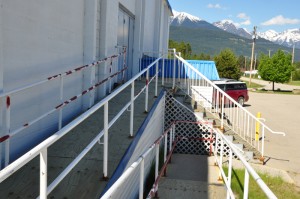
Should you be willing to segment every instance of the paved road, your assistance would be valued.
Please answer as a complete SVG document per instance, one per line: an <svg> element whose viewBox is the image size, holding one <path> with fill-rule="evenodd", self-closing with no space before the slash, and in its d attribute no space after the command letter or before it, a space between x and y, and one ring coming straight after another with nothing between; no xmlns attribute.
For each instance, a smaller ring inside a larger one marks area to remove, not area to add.
<svg viewBox="0 0 300 199"><path fill-rule="evenodd" d="M291 176L296 182L300 187L300 117L300 95L291 95L273 94L249 92L250 99L247 103L249 106L246 108L254 114L261 112L263 118L266 118L266 124L274 131L282 131L286 133L285 137L278 135L270 134L266 134L265 152L266 156L270 157L266 164L269 166L288 171Z"/></svg>
<svg viewBox="0 0 300 199"><path fill-rule="evenodd" d="M275 90L279 88L282 90L285 90L289 91L295 89L300 89L300 86L286 85L288 84L275 83ZM272 90L272 82L264 81L265 80L252 79L251 82L259 84L264 86L264 88L268 90ZM245 81L249 81L249 78L247 77L241 77L240 79Z"/></svg>

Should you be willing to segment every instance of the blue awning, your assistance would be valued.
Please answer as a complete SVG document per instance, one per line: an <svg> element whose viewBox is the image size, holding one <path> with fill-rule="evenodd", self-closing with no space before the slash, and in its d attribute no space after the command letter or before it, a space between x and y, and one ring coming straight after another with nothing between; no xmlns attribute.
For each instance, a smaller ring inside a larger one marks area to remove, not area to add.
<svg viewBox="0 0 300 199"><path fill-rule="evenodd" d="M187 62L197 69L197 70L210 80L218 80L220 79L217 71L216 66L214 61L210 61L196 60L187 60ZM188 74L187 75L191 78L195 77L196 76L192 73Z"/></svg>

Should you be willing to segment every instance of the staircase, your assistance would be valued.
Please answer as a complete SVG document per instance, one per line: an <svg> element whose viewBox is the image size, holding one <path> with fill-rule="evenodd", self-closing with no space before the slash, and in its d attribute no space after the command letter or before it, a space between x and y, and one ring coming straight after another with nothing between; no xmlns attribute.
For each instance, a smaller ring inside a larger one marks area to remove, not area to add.
<svg viewBox="0 0 300 199"><path fill-rule="evenodd" d="M174 94L174 98L183 104L185 107L194 112L195 117L199 121L212 121L214 125L215 128L220 128L221 126L221 120L220 122L221 115L211 113L204 108L194 99L188 95L183 91L182 90L177 88L175 93ZM226 136L228 140L232 141L239 150L244 156L247 161L255 163L260 163L259 158L261 157L261 153L253 147L237 134L234 132L229 128L230 124L230 121L226 120L225 121L227 122L225 123L223 132Z"/></svg>

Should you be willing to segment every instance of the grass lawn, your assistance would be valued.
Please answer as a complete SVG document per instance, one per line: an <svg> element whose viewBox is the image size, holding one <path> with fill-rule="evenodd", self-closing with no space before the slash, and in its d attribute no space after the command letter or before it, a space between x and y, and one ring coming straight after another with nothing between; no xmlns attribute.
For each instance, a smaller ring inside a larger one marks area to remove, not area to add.
<svg viewBox="0 0 300 199"><path fill-rule="evenodd" d="M258 174L278 198L281 198L296 199L300 198L300 190L295 185L284 182L280 177L272 177L268 175L259 173ZM233 169L232 174L232 189L237 198L243 198L244 177L245 171L241 169ZM263 191L260 188L250 174L249 191L249 198L262 199L267 198ZM226 175L227 173L227 168L224 168Z"/></svg>
<svg viewBox="0 0 300 199"><path fill-rule="evenodd" d="M261 88L264 86L262 85L251 82L251 86L249 86L249 81L242 81L246 83L248 89L249 88Z"/></svg>
<svg viewBox="0 0 300 199"><path fill-rule="evenodd" d="M291 82L287 83L290 85L300 86L300 81L293 81Z"/></svg>

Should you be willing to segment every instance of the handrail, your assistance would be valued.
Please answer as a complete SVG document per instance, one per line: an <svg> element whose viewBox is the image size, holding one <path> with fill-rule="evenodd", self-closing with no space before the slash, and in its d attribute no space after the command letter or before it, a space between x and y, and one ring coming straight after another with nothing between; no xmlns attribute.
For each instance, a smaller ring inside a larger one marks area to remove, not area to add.
<svg viewBox="0 0 300 199"><path fill-rule="evenodd" d="M91 148L91 146L95 144L97 140L104 136L104 140L103 144L104 148L104 164L103 169L104 177L108 176L107 175L107 168L108 160L107 162L108 134L108 130L113 123L120 117L123 112L125 112L128 107L131 106L131 113L133 110L133 103L137 96L131 95L132 97L131 101L112 119L110 123L108 123L108 112L106 107L108 107L108 102L131 84L134 89L134 82L141 76L145 73L149 71L157 62L165 56L162 55L140 72L128 81L115 90L109 95L93 106L88 110L79 116L60 130L39 144L16 160L0 171L0 183L2 182L19 169L30 161L35 157L40 154L40 157L47 158L47 148L57 141L90 116L94 113L99 109L104 106L104 114L105 120L104 128L94 139L75 159L47 189L47 178L41 177L47 172L47 161L44 162L45 165L41 165L42 170L40 174L41 176L40 180L41 198L46 198L50 191L65 177L67 172L70 172L71 168L75 166L79 161ZM148 93L147 89L149 85L148 79L143 89ZM133 117L131 117L131 122L133 122ZM158 75L158 71L156 71L156 76ZM138 95L139 95L143 92L139 92Z"/></svg>
<svg viewBox="0 0 300 199"><path fill-rule="evenodd" d="M221 117L221 129L224 129L224 124L225 116L229 128L252 146L260 152L261 156L260 160L264 162L264 152L265 130L268 130L271 134L275 134L284 136L287 135L283 132L278 132L274 131L269 127L260 119L256 117L246 109L238 103L231 97L225 92L217 86L194 67L181 57L177 55L174 50L173 55L181 62L180 66L178 63L178 85L180 87L182 82L185 89L187 87L187 94L191 96L190 91L191 89L197 98L198 95L202 101L210 103L208 111L213 113L219 113L219 117ZM207 99L196 91L193 86L211 87L212 97L212 103ZM185 66L186 68L185 76L181 80L181 67ZM262 130L261 141L259 138L260 130L260 126ZM173 75L173 85L175 82L175 75ZM225 109L225 104L228 105L229 109ZM188 76L192 73L192 77ZM214 112L212 112L212 108L214 108Z"/></svg>
<svg viewBox="0 0 300 199"><path fill-rule="evenodd" d="M18 88L6 92L0 93L0 98L28 89L34 87L52 80L56 79L60 77L67 76L73 73L78 72L84 69L95 66L102 63L107 61L110 59L116 58L120 56L125 53L127 52L125 51L122 52L108 57L104 58L86 65L83 65L67 71L55 75L49 76L49 77L45 79L28 85Z"/></svg>
<svg viewBox="0 0 300 199"><path fill-rule="evenodd" d="M213 87L225 96L233 102L231 103L233 103L244 111L251 116L258 122L262 125L272 133L275 134L279 134L284 136L287 135L283 132L276 132L272 130L262 122L250 112L238 103L226 93L221 89L218 87L206 77L202 74L190 64L187 61L175 54L176 57L186 65L188 65L193 71L204 79Z"/></svg>
<svg viewBox="0 0 300 199"><path fill-rule="evenodd" d="M47 117L57 111L59 111L58 120L58 130L62 129L63 113L63 108L79 98L86 94L94 91L98 87L107 81L111 81L114 77L124 72L127 68L124 61L122 70L111 74L106 78L91 86L87 89L65 101L63 101L63 89L64 85L63 77L71 75L89 68L94 67L102 63L110 61L110 68L112 65L113 60L123 55L125 62L126 48L123 48L122 52L102 59L92 63L85 65L80 66L70 70L54 75L50 76L43 80L10 91L6 92L0 94L0 98L2 97L6 97L6 108L5 119L6 125L5 134L0 137L0 144L5 144L5 151L4 155L5 163L4 161L6 167L10 161L10 144L9 139L10 139L24 130L28 128L34 124ZM60 79L60 87L59 98L61 103L44 113L35 118L30 121L25 122L12 131L11 128L11 113L10 115L12 105L11 102L11 97L15 94L19 92L24 91L28 89L57 79ZM90 96L90 106L92 106L92 97ZM0 159L2 159L1 155L0 153ZM93 74L91 72L91 77ZM0 168L1 170L1 163Z"/></svg>
<svg viewBox="0 0 300 199"><path fill-rule="evenodd" d="M101 199L113 198L114 192L118 190L118 188L123 185L135 170L139 169L140 175L143 176L144 170L143 162L150 152L158 148L163 139L167 139L169 137L172 144L168 147L163 147L165 151L164 154L164 163L159 173L155 168L155 181L151 189L148 194L147 198L157 197L158 185L160 179L164 173L167 167L167 165L172 155L172 153L176 146L177 141L185 139L176 136L175 138L174 133L174 125L179 121L172 121L170 127L144 152L142 152L138 159L134 162L129 167L121 176L104 194ZM233 158L232 153L234 153L241 161L245 168L245 171L251 175L262 190L268 198L276 199L277 198L274 194L264 182L236 148L220 131L219 129L212 128L212 132L216 135L215 142L220 138L222 143L223 147L225 142L230 149L229 169L228 176L226 176L222 166L223 163L222 158L223 152L221 152L220 161L217 161L220 171L227 189L228 198L236 198L231 188L231 178L232 160ZM144 181L143 183L144 178L141 176L139 186L140 191L139 194L139 198L143 198L143 191ZM244 191L244 198L248 197L249 182L246 176L245 180ZM156 153L155 159L155 163L157 166L158 157L158 153ZM214 155L217 160L217 148L214 149ZM207 124L203 122L203 125L207 125L210 129L212 127ZM166 149L169 153L166 157ZM217 147L217 143L214 144ZM220 149L223 151L223 148Z"/></svg>
<svg viewBox="0 0 300 199"><path fill-rule="evenodd" d="M243 164L245 167L245 168L251 175L255 181L259 186L264 193L265 193L268 198L277 198L273 192L270 189L259 176L251 166L240 153L236 148L233 143L229 141L219 129L215 129L215 131L214 131L217 135L221 137L230 148L232 151L239 159Z"/></svg>
<svg viewBox="0 0 300 199"><path fill-rule="evenodd" d="M83 96L88 93L95 89L110 79L117 75L121 73L129 67L126 67L104 79L100 81L94 85L87 89L83 91L79 94L75 96L74 96L67 100L54 107L54 108L35 119L32 120L24 124L20 127L6 135L0 137L0 143L5 141L15 136L23 130L34 124L42 119L58 110L63 108L80 97Z"/></svg>

